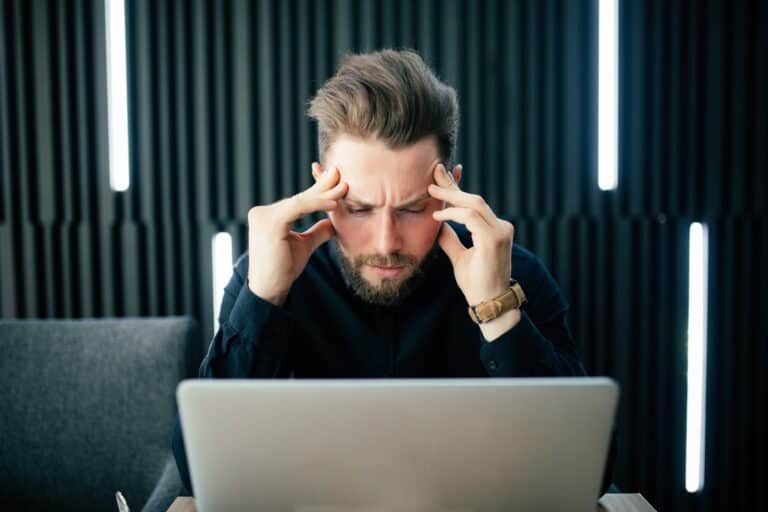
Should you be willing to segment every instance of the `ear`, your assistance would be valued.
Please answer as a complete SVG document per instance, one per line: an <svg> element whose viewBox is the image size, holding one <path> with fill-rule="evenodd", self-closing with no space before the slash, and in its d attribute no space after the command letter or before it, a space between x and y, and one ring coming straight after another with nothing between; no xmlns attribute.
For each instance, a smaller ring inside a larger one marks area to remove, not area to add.
<svg viewBox="0 0 768 512"><path fill-rule="evenodd" d="M312 175L314 178L316 183L320 178L321 178L324 171L323 170L319 162L313 162L311 166L312 168Z"/></svg>

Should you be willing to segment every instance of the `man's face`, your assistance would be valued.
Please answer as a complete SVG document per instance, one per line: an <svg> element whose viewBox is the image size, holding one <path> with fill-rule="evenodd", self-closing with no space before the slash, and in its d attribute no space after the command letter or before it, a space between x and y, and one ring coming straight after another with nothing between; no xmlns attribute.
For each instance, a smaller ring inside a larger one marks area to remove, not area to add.
<svg viewBox="0 0 768 512"><path fill-rule="evenodd" d="M442 202L428 195L427 188L433 181L434 166L440 161L435 137L429 137L405 148L391 149L376 139L362 139L342 134L327 151L324 169L339 168L342 181L348 182L348 192L329 216L337 235L332 242L338 251L345 273L355 292L368 302L383 304L395 303L409 292L427 257L435 253L440 223L432 219L432 212L443 207Z"/></svg>

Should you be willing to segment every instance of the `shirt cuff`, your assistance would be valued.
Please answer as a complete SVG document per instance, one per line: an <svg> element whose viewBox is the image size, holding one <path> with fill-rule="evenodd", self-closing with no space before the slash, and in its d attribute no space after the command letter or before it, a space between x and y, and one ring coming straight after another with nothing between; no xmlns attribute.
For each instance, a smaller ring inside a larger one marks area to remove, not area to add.
<svg viewBox="0 0 768 512"><path fill-rule="evenodd" d="M482 345L480 351L480 358L490 377L511 377L532 376L538 373L530 371L535 368L545 369L549 365L545 364L553 355L553 348L551 342L545 338L531 320L525 310L521 310L521 316L518 324L497 339L492 342L488 342L480 335Z"/></svg>
<svg viewBox="0 0 768 512"><path fill-rule="evenodd" d="M281 307L276 306L253 293L245 282L244 283L233 306L227 321L233 329L238 332L240 341L249 344L257 345L259 349L274 352L285 352L286 346L290 332L291 319L289 313Z"/></svg>

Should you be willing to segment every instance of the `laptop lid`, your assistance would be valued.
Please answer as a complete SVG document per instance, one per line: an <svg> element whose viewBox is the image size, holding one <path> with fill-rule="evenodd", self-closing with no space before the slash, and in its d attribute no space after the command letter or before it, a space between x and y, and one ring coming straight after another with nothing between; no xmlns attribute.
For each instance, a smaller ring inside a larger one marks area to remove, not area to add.
<svg viewBox="0 0 768 512"><path fill-rule="evenodd" d="M341 511L454 511L549 510L594 511L607 455L618 395L618 385L608 378L375 380L186 380L179 385L177 393L197 511L220 512L248 510L320 512Z"/></svg>

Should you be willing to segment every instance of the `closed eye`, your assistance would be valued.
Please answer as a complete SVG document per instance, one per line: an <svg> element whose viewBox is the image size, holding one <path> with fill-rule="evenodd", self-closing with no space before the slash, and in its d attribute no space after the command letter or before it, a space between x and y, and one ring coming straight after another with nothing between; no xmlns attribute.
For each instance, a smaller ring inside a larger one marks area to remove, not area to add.
<svg viewBox="0 0 768 512"><path fill-rule="evenodd" d="M370 212L370 208L353 208L347 207L346 209L348 213L357 215L361 215ZM404 209L399 211L404 213L415 214L422 213L427 209L424 207L420 207L422 208Z"/></svg>

